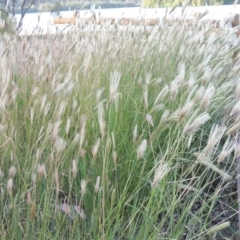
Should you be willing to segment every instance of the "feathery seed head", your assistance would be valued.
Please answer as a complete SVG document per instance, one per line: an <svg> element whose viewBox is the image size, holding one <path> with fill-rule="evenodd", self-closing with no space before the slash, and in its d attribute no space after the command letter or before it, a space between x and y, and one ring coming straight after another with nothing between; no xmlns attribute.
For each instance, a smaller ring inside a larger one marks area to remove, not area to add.
<svg viewBox="0 0 240 240"><path fill-rule="evenodd" d="M234 140L230 140L229 136L228 138L224 144L221 152L218 157L218 163L220 163L224 161L226 157L230 155L233 150L234 150L236 146L236 142Z"/></svg>
<svg viewBox="0 0 240 240"><path fill-rule="evenodd" d="M240 99L240 83L237 84L236 93L236 99Z"/></svg>
<svg viewBox="0 0 240 240"><path fill-rule="evenodd" d="M237 144L235 147L234 159L235 158L236 158L240 156L240 144Z"/></svg>
<svg viewBox="0 0 240 240"><path fill-rule="evenodd" d="M72 170L73 178L76 178L77 172L77 161L74 159L72 163Z"/></svg>
<svg viewBox="0 0 240 240"><path fill-rule="evenodd" d="M58 118L60 118L64 112L66 108L67 104L67 102L66 101L62 101L60 105L60 107L58 107L58 111L59 110L57 114Z"/></svg>
<svg viewBox="0 0 240 240"><path fill-rule="evenodd" d="M160 102L161 101L165 98L169 91L169 86L165 86L158 95L156 99L157 100L155 100L153 105L155 106L159 104Z"/></svg>
<svg viewBox="0 0 240 240"><path fill-rule="evenodd" d="M147 148L147 140L144 139L139 146L137 150L137 160L138 160L143 157L144 154Z"/></svg>
<svg viewBox="0 0 240 240"><path fill-rule="evenodd" d="M95 186L94 187L95 193L98 193L100 188L100 176L98 176L96 182Z"/></svg>
<svg viewBox="0 0 240 240"><path fill-rule="evenodd" d="M196 81L195 77L193 73L191 73L189 78L187 82L187 85L188 91L191 91Z"/></svg>
<svg viewBox="0 0 240 240"><path fill-rule="evenodd" d="M28 205L32 204L31 193L32 192L27 192L27 203Z"/></svg>
<svg viewBox="0 0 240 240"><path fill-rule="evenodd" d="M56 194L58 197L60 189L59 178L58 173L58 169L56 169L54 174L56 189Z"/></svg>
<svg viewBox="0 0 240 240"><path fill-rule="evenodd" d="M161 180L170 172L170 168L167 162L163 162L165 161L162 159L156 168L154 178L152 184L151 182L151 187L152 189L156 188Z"/></svg>
<svg viewBox="0 0 240 240"><path fill-rule="evenodd" d="M172 81L170 87L171 100L174 101L176 98L178 91L178 85L177 81Z"/></svg>
<svg viewBox="0 0 240 240"><path fill-rule="evenodd" d="M160 125L166 122L167 121L170 114L170 111L169 110L165 110L162 115L160 121L159 125L160 123Z"/></svg>
<svg viewBox="0 0 240 240"><path fill-rule="evenodd" d="M152 110L151 108L151 112L157 112L163 109L164 109L164 104L159 104L155 106L154 106Z"/></svg>
<svg viewBox="0 0 240 240"><path fill-rule="evenodd" d="M39 165L41 164L38 164L38 169L37 170L39 179L41 180L43 177L43 176L46 177L47 176L46 171L45 165L43 164Z"/></svg>
<svg viewBox="0 0 240 240"><path fill-rule="evenodd" d="M47 95L45 93L42 98L41 104L40 111L42 111L45 105L47 99Z"/></svg>
<svg viewBox="0 0 240 240"><path fill-rule="evenodd" d="M103 89L97 90L96 97L97 103L98 105L101 100L102 95L105 90L105 88L101 88Z"/></svg>
<svg viewBox="0 0 240 240"><path fill-rule="evenodd" d="M121 78L121 74L117 71L113 71L115 72L111 73L110 84L110 102L113 102L114 101L116 96L119 83Z"/></svg>
<svg viewBox="0 0 240 240"><path fill-rule="evenodd" d="M74 100L73 101L72 107L74 111L77 107L77 102L78 101Z"/></svg>
<svg viewBox="0 0 240 240"><path fill-rule="evenodd" d="M204 86L208 84L211 76L211 68L209 66L205 66L204 69L204 73L202 77L202 85L204 85Z"/></svg>
<svg viewBox="0 0 240 240"><path fill-rule="evenodd" d="M194 98L194 102L197 103L202 99L204 91L204 87L202 86L201 86L200 87L195 94Z"/></svg>
<svg viewBox="0 0 240 240"><path fill-rule="evenodd" d="M51 104L49 101L44 107L44 115L45 117L48 113L50 109L51 105Z"/></svg>
<svg viewBox="0 0 240 240"><path fill-rule="evenodd" d="M37 94L39 90L39 88L35 86L35 88L34 86L31 93L33 96Z"/></svg>
<svg viewBox="0 0 240 240"><path fill-rule="evenodd" d="M147 110L148 106L148 87L146 84L143 89L143 98L144 106Z"/></svg>
<svg viewBox="0 0 240 240"><path fill-rule="evenodd" d="M183 135L188 134L196 132L200 126L204 124L211 118L209 114L205 112L200 115L190 124L187 123L183 130Z"/></svg>
<svg viewBox="0 0 240 240"><path fill-rule="evenodd" d="M135 143L137 139L138 135L138 130L137 132L138 126L139 125L135 125L133 132L133 143Z"/></svg>
<svg viewBox="0 0 240 240"><path fill-rule="evenodd" d="M93 158L95 158L98 152L98 150L100 146L101 141L99 137L98 139L92 148L92 152Z"/></svg>
<svg viewBox="0 0 240 240"><path fill-rule="evenodd" d="M57 136L55 143L54 141L54 146L56 150L57 153L59 153L66 149L67 144L65 140L59 136Z"/></svg>
<svg viewBox="0 0 240 240"><path fill-rule="evenodd" d="M98 105L98 118L100 130L102 138L104 137L105 133L106 123L104 119L104 108L103 101L101 101Z"/></svg>
<svg viewBox="0 0 240 240"><path fill-rule="evenodd" d="M215 92L215 90L214 86L209 86L211 87L207 88L201 102L200 107L201 108L205 108L209 106L211 101L211 99L213 96Z"/></svg>
<svg viewBox="0 0 240 240"><path fill-rule="evenodd" d="M15 166L11 166L9 170L9 177L13 179L15 177L17 170Z"/></svg>
<svg viewBox="0 0 240 240"><path fill-rule="evenodd" d="M3 179L4 177L4 173L1 169L0 167L0 179Z"/></svg>
<svg viewBox="0 0 240 240"><path fill-rule="evenodd" d="M183 86L185 79L185 64L186 63L183 62L179 63L178 68L178 77L177 75L176 81L177 81L179 85Z"/></svg>
<svg viewBox="0 0 240 240"><path fill-rule="evenodd" d="M80 140L80 135L81 134L77 133L74 138L73 140L73 144L77 144Z"/></svg>
<svg viewBox="0 0 240 240"><path fill-rule="evenodd" d="M85 194L86 192L86 188L87 184L85 179L84 181L82 178L81 183L81 190L82 198Z"/></svg>
<svg viewBox="0 0 240 240"><path fill-rule="evenodd" d="M154 126L154 124L152 116L149 114L147 114L146 116L146 120L153 128Z"/></svg>
<svg viewBox="0 0 240 240"><path fill-rule="evenodd" d="M188 101L182 109L180 110L179 115L179 121L180 121L186 117L190 113L192 108L194 104L194 102L192 101Z"/></svg>
<svg viewBox="0 0 240 240"><path fill-rule="evenodd" d="M71 117L68 117L66 126L65 131L68 136L69 132L71 121Z"/></svg>
<svg viewBox="0 0 240 240"><path fill-rule="evenodd" d="M213 150L215 146L222 138L222 137L225 133L226 128L225 126L223 127L219 127L219 126L214 124L212 128L211 129L209 136L209 138L207 144L207 145L204 150L205 156L209 156Z"/></svg>
<svg viewBox="0 0 240 240"><path fill-rule="evenodd" d="M10 196L12 194L13 184L13 179L11 178L9 178L7 182L7 192Z"/></svg>
<svg viewBox="0 0 240 240"><path fill-rule="evenodd" d="M55 142L57 139L59 128L59 127L61 123L61 122L59 119L58 121L54 123L53 127L52 136L52 140Z"/></svg>
<svg viewBox="0 0 240 240"><path fill-rule="evenodd" d="M234 106L230 114L230 116L232 116L236 114L239 114L240 112L240 100L238 101L237 102Z"/></svg>

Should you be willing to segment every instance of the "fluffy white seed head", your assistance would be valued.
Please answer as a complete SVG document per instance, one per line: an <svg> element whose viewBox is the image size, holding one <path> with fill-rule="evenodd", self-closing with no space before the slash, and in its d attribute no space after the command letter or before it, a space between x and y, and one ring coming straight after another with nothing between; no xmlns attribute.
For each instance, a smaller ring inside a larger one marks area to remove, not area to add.
<svg viewBox="0 0 240 240"><path fill-rule="evenodd" d="M4 177L4 173L1 169L0 167L0 179L3 179Z"/></svg>
<svg viewBox="0 0 240 240"><path fill-rule="evenodd" d="M119 72L115 71L111 74L110 83L110 102L113 102L114 101L116 96L119 83L121 78L121 74Z"/></svg>
<svg viewBox="0 0 240 240"><path fill-rule="evenodd" d="M77 172L77 161L74 159L72 163L72 170L73 178L76 178Z"/></svg>
<svg viewBox="0 0 240 240"><path fill-rule="evenodd" d="M15 166L11 166L9 170L9 177L13 179L15 177L17 170Z"/></svg>
<svg viewBox="0 0 240 240"><path fill-rule="evenodd" d="M71 123L71 119L72 118L68 117L66 126L65 131L68 136L70 128Z"/></svg>
<svg viewBox="0 0 240 240"><path fill-rule="evenodd" d="M204 92L204 88L205 87L201 86L200 87L195 94L194 98L194 102L196 103L200 103L198 102L202 99Z"/></svg>
<svg viewBox="0 0 240 240"><path fill-rule="evenodd" d="M42 98L41 104L40 111L42 111L45 105L47 99L47 95L45 93Z"/></svg>
<svg viewBox="0 0 240 240"><path fill-rule="evenodd" d="M196 81L195 77L193 73L192 72L187 82L188 91L191 91Z"/></svg>
<svg viewBox="0 0 240 240"><path fill-rule="evenodd" d="M169 92L169 86L165 86L158 95L156 99L156 101L155 99L153 106L154 104L154 107L160 103L166 96Z"/></svg>
<svg viewBox="0 0 240 240"><path fill-rule="evenodd" d="M143 98L144 106L147 110L148 106L148 86L144 86L143 93Z"/></svg>
<svg viewBox="0 0 240 240"><path fill-rule="evenodd" d="M51 104L49 101L44 107L44 115L45 117L48 113L50 109L51 105Z"/></svg>
<svg viewBox="0 0 240 240"><path fill-rule="evenodd" d="M12 194L13 186L13 179L11 178L9 178L7 182L7 192L10 196Z"/></svg>
<svg viewBox="0 0 240 240"><path fill-rule="evenodd" d="M57 197L59 194L60 188L59 177L58 173L58 169L56 169L54 175L55 180L56 192Z"/></svg>
<svg viewBox="0 0 240 240"><path fill-rule="evenodd" d="M31 193L32 192L27 192L27 203L28 205L32 204Z"/></svg>
<svg viewBox="0 0 240 240"><path fill-rule="evenodd" d="M58 121L54 123L53 127L52 136L53 141L56 141L58 134L59 129L61 122L59 119Z"/></svg>
<svg viewBox="0 0 240 240"><path fill-rule="evenodd" d="M152 116L149 114L147 114L146 116L146 120L153 128L154 126L154 124Z"/></svg>
<svg viewBox="0 0 240 240"><path fill-rule="evenodd" d="M205 66L204 69L204 73L202 77L202 85L207 85L209 83L211 75L211 68L209 66Z"/></svg>
<svg viewBox="0 0 240 240"><path fill-rule="evenodd" d="M39 164L37 170L38 176L40 180L44 177L42 176L46 177L47 175L46 171L45 164Z"/></svg>
<svg viewBox="0 0 240 240"><path fill-rule="evenodd" d="M194 102L192 101L188 101L182 109L180 110L179 114L179 118L180 122L182 120L187 116L188 116L191 111L194 104Z"/></svg>
<svg viewBox="0 0 240 240"><path fill-rule="evenodd" d="M221 152L218 157L218 163L220 163L224 161L229 155L230 157L231 152L235 149L236 145L236 142L234 140L230 140L230 138L228 138L224 144Z"/></svg>
<svg viewBox="0 0 240 240"><path fill-rule="evenodd" d="M170 168L168 164L168 163L163 160L161 160L161 161L158 165L155 171L155 175L154 176L152 184L151 182L151 187L152 189L157 187L160 181L170 172Z"/></svg>
<svg viewBox="0 0 240 240"><path fill-rule="evenodd" d="M62 118L61 117L65 110L67 105L67 102L66 101L62 101L59 107L58 108L58 113L57 114L58 118Z"/></svg>
<svg viewBox="0 0 240 240"><path fill-rule="evenodd" d="M232 116L236 114L239 114L240 112L240 101L238 101L234 106L230 114L230 116Z"/></svg>
<svg viewBox="0 0 240 240"><path fill-rule="evenodd" d="M98 193L100 188L100 176L98 176L96 180L95 186L94 187L95 193Z"/></svg>
<svg viewBox="0 0 240 240"><path fill-rule="evenodd" d="M76 134L73 140L73 144L76 144L80 142L80 133L76 133Z"/></svg>
<svg viewBox="0 0 240 240"><path fill-rule="evenodd" d="M39 88L35 86L34 86L31 92L31 93L33 96L37 94L39 90Z"/></svg>
<svg viewBox="0 0 240 240"><path fill-rule="evenodd" d="M86 180L83 180L82 178L81 183L81 192L82 196L84 196L86 192L86 189L87 185Z"/></svg>
<svg viewBox="0 0 240 240"><path fill-rule="evenodd" d="M138 135L138 125L135 125L133 132L133 143L135 143L137 139Z"/></svg>
<svg viewBox="0 0 240 240"><path fill-rule="evenodd" d="M74 111L77 107L77 102L78 101L74 100L73 101L72 107Z"/></svg>
<svg viewBox="0 0 240 240"><path fill-rule="evenodd" d="M103 138L103 137L105 134L106 123L104 119L104 106L102 100L98 105L98 118L100 130L102 138Z"/></svg>
<svg viewBox="0 0 240 240"><path fill-rule="evenodd" d="M99 137L98 139L92 148L92 152L93 158L95 158L98 152L100 145L101 141Z"/></svg>
<svg viewBox="0 0 240 240"><path fill-rule="evenodd" d="M170 87L171 100L174 101L176 98L178 91L178 85L177 81L172 81Z"/></svg>
<svg viewBox="0 0 240 240"><path fill-rule="evenodd" d="M235 147L234 159L235 158L236 158L240 156L240 144L237 144Z"/></svg>
<svg viewBox="0 0 240 240"><path fill-rule="evenodd" d="M58 135L54 144L54 146L56 150L57 153L59 153L66 149L67 144L65 140L59 136Z"/></svg>
<svg viewBox="0 0 240 240"><path fill-rule="evenodd" d="M209 156L213 150L215 146L222 138L225 133L226 127L224 126L225 127L220 127L217 125L213 125L213 127L212 127L210 132L209 137L207 144L207 145L204 150L206 156Z"/></svg>
<svg viewBox="0 0 240 240"><path fill-rule="evenodd" d="M237 84L236 95L236 99L240 99L240 83Z"/></svg>
<svg viewBox="0 0 240 240"><path fill-rule="evenodd" d="M139 146L137 150L137 160L143 157L145 152L147 148L147 140L144 139Z"/></svg>
<svg viewBox="0 0 240 240"><path fill-rule="evenodd" d="M207 89L206 90L200 105L200 108L207 108L210 104L212 98L215 92L215 90L214 86L211 86Z"/></svg>
<svg viewBox="0 0 240 240"><path fill-rule="evenodd" d="M211 118L209 114L205 112L203 113L196 118L191 124L187 123L183 130L183 134L188 134L196 132L199 128L200 126L204 124Z"/></svg>
<svg viewBox="0 0 240 240"><path fill-rule="evenodd" d="M96 98L97 103L98 105L101 100L102 95L105 89L103 88L99 90L97 90L96 97Z"/></svg>
<svg viewBox="0 0 240 240"><path fill-rule="evenodd" d="M177 81L178 85L183 86L185 81L185 63L181 62L180 64L179 62L178 68L178 72L179 72L177 77L176 78L176 83Z"/></svg>
<svg viewBox="0 0 240 240"><path fill-rule="evenodd" d="M160 123L160 125L164 123L168 120L170 113L170 111L169 110L165 110L162 115L160 121L159 125Z"/></svg>

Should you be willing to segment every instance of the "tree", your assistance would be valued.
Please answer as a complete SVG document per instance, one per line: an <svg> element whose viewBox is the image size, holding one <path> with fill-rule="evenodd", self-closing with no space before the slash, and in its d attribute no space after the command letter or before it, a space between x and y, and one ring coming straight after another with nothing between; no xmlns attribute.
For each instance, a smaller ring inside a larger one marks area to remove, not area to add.
<svg viewBox="0 0 240 240"><path fill-rule="evenodd" d="M11 14L14 16L15 16L16 10L16 8L19 8L21 17L20 18L19 22L18 22L16 27L18 31L22 26L23 20L27 12L31 7L32 6L38 1L36 0L0 0L0 6L2 6L2 10L0 11L5 11L6 14Z"/></svg>
<svg viewBox="0 0 240 240"><path fill-rule="evenodd" d="M145 0L141 3L144 5L142 6L147 8L150 7L158 7L158 2L155 0Z"/></svg>

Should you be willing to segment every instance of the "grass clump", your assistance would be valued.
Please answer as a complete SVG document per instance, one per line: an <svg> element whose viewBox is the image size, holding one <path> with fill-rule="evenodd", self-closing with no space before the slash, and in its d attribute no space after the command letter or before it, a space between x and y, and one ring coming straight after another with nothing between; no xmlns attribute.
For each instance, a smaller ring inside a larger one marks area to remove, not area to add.
<svg viewBox="0 0 240 240"><path fill-rule="evenodd" d="M235 175L234 151L236 147L235 130L239 110L230 115L236 100L236 91L239 87L236 80L237 67L226 69L231 60L232 51L226 48L226 37L219 34L209 34L209 29L201 29L198 25L185 29L176 25L166 28L161 24L150 30L129 26L112 30L106 24L100 31L96 28L90 31L76 31L71 34L15 39L6 35L1 36L1 51L0 114L1 200L2 217L0 221L2 239L18 238L35 239L207 239L209 233L214 240L213 230L215 225L231 222L238 210L234 208L237 202L233 187ZM225 211L217 210L224 201ZM226 195L230 188L232 194Z"/></svg>

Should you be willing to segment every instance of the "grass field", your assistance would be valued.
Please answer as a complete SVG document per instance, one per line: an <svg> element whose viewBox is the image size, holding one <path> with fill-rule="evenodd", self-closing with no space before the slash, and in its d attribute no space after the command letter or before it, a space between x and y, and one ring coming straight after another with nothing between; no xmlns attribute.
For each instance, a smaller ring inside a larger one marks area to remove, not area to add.
<svg viewBox="0 0 240 240"><path fill-rule="evenodd" d="M1 56L0 73L0 133L1 183L0 206L2 213L0 220L0 239L170 239L218 239L237 239L237 215L236 166L234 158L240 153L235 137L239 127L240 94L239 75L239 64L233 62L232 57L234 48L230 49L226 43L229 36L213 33L209 34L209 29L196 25L186 29L177 24L169 28L157 26L150 31L129 26L125 28L108 31L107 27L89 32L76 31L70 34L39 37L14 37L3 33L0 37L0 52Z"/></svg>

